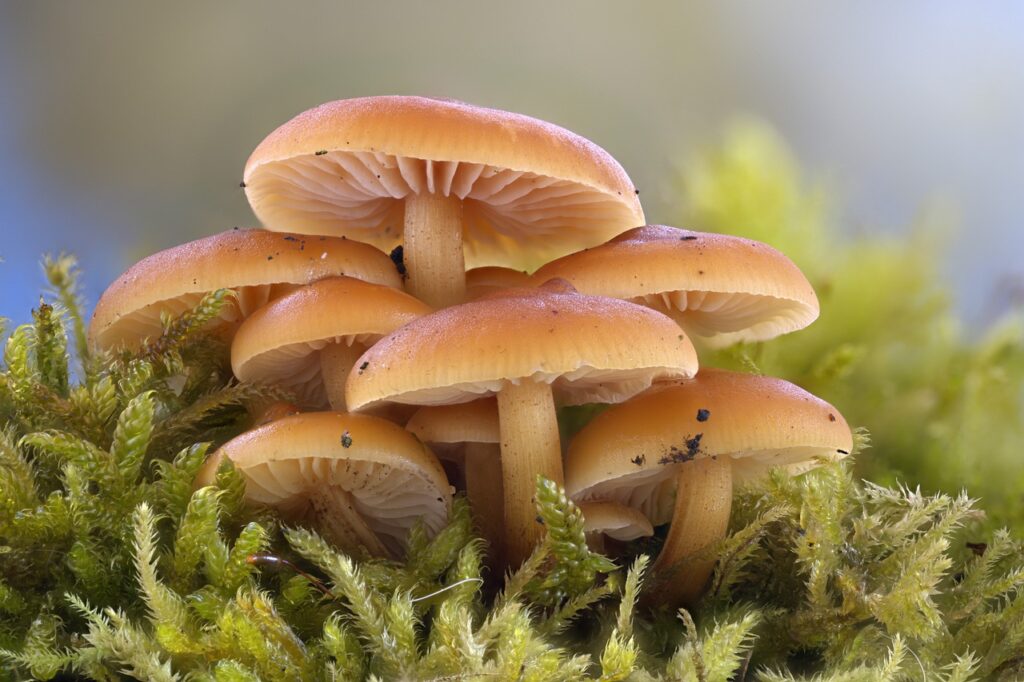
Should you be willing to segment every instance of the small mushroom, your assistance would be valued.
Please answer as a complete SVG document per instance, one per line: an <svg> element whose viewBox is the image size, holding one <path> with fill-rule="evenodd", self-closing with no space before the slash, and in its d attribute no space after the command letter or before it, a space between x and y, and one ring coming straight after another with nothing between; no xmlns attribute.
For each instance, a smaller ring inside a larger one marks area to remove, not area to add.
<svg viewBox="0 0 1024 682"><path fill-rule="evenodd" d="M581 292L630 300L653 308L675 319L687 333L707 346L720 347L739 342L763 341L807 326L819 316L819 304L812 287L798 267L783 254L766 244L734 236L691 231L660 225L649 225L629 230L602 245L563 257L540 268L532 277L538 283L552 277L560 277L569 281Z"/></svg>
<svg viewBox="0 0 1024 682"><path fill-rule="evenodd" d="M298 406L286 401L271 401L266 403L254 405L250 410L250 414L252 418L252 426L256 427L264 425L285 417L301 413L302 411Z"/></svg>
<svg viewBox="0 0 1024 682"><path fill-rule="evenodd" d="M159 252L143 259L127 270L105 291L96 306L89 330L90 342L94 347L106 349L122 345L137 346L146 338L158 336L162 331L161 314L178 315L192 308L209 292L224 288L235 289L239 297L222 311L220 328L230 336L239 322L261 306L301 285L329 276L343 274L390 287L401 288L401 279L387 255L373 247L353 240L327 237L322 238L253 229L235 229Z"/></svg>
<svg viewBox="0 0 1024 682"><path fill-rule="evenodd" d="M753 480L776 465L798 472L806 471L819 461L845 457L852 448L852 433L838 409L784 380L703 368L695 378L665 382L629 401L609 408L584 428L569 445L566 460L566 491L577 503L595 500L615 502L639 509L655 526L671 522L667 539L653 569L672 576L657 594L672 604L691 604L701 594L715 562L693 558L725 536L730 516L733 484Z"/></svg>
<svg viewBox="0 0 1024 682"><path fill-rule="evenodd" d="M225 444L207 461L197 477L197 485L210 485L224 458L229 459L246 481L246 498L250 503L275 508L288 522L313 524L334 545L350 553L366 552L374 556L397 557L403 552L409 529L419 520L431 535L443 528L450 508L451 489L438 460L421 442L397 425L377 417L321 411L284 417L242 434Z"/></svg>
<svg viewBox="0 0 1024 682"><path fill-rule="evenodd" d="M366 348L384 335L431 311L430 307L402 291L348 277L331 277L293 291L258 310L239 327L231 348L233 372L240 380L273 384L291 390L303 405L315 409L323 409L329 404L334 410L345 411L345 381Z"/></svg>
<svg viewBox="0 0 1024 682"><path fill-rule="evenodd" d="M464 265L514 265L523 260L542 261L603 241L626 228L644 222L642 210L627 174L607 152L589 141L557 126L525 116L449 100L404 96L383 96L333 101L297 115L270 134L251 154L244 171L245 192L254 211L267 228L354 237L388 250L402 240L410 293L437 308L458 303L464 299Z"/></svg>
<svg viewBox="0 0 1024 682"><path fill-rule="evenodd" d="M424 405L457 404L496 394L499 418L504 499L506 558L516 565L528 556L542 533L532 501L537 473L562 483L561 450L553 396L556 392L565 403L619 402L649 387L655 379L688 376L696 372L697 358L691 343L674 322L657 312L627 302L579 294L565 282L556 280L536 289L509 289L419 318L382 339L358 360L366 370L349 375L346 400L357 411L387 401Z"/></svg>
<svg viewBox="0 0 1024 682"><path fill-rule="evenodd" d="M486 266L472 269L466 272L466 301L474 300L490 293L503 289L531 286L531 277L524 271L498 266Z"/></svg>
<svg viewBox="0 0 1024 682"><path fill-rule="evenodd" d="M584 531L588 545L595 552L606 553L605 536L624 542L643 537L650 537L655 532L651 523L638 509L614 502L592 501L578 503L584 518Z"/></svg>
<svg viewBox="0 0 1024 682"><path fill-rule="evenodd" d="M492 398L460 404L422 407L413 414L405 428L431 447L440 458L449 457L454 460L461 460L467 498L482 535L490 544L495 553L500 548L503 524L503 496L500 459L500 429L496 399Z"/></svg>

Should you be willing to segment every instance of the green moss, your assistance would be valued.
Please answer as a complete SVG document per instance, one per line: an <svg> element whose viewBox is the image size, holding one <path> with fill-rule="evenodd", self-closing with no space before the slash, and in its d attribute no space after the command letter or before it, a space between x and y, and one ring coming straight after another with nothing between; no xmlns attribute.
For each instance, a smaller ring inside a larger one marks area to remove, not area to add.
<svg viewBox="0 0 1024 682"><path fill-rule="evenodd" d="M821 303L821 318L805 330L766 343L739 347L701 358L704 363L784 377L837 405L851 423L869 428L876 448L856 462L859 474L890 486L905 480L930 491L954 494L963 489L984 501L989 530L1006 525L1024 534L1024 509L1018 494L1024 487L1024 459L1019 455L1024 436L1024 316L1014 310L988 328L966 334L949 304L953 294L938 273L952 229L940 211L927 212L903 236L849 236L839 230L835 200L827 188L806 179L782 141L768 128L754 121L742 121L729 131L722 146L702 153L689 164L680 180L686 202L679 208L680 223L699 229L742 235L771 244L793 259L814 284Z"/></svg>
<svg viewBox="0 0 1024 682"><path fill-rule="evenodd" d="M858 482L848 465L830 465L796 480L777 473L758 487L737 492L730 536L713 550L720 559L706 598L687 612L651 607L659 577L635 551L613 563L585 547L580 511L556 485L540 479L535 496L548 536L524 565L501 581L485 572L485 544L473 535L468 506L457 500L449 526L433 538L414 528L406 561L358 560L338 552L308 528L284 527L268 511L244 507L241 478L227 465L211 486L194 490L192 480L210 449L246 426L245 406L278 394L262 387L234 383L226 366L226 349L202 331L232 294L217 291L136 353L85 357L70 369L68 347L82 345L81 312L70 258L48 262L54 297L6 341L0 386L0 679L71 677L168 680L424 679L623 680L1009 680L1024 676L1024 547L1009 531L984 532L976 502L958 491L966 479L971 495L984 493L998 520L1020 523L1008 495L1021 466L1009 457L1019 430L1021 352L1015 321L972 344L960 338L914 242L834 244L818 193L805 191L782 149L762 131L748 128L692 172L693 210L705 220L780 231L770 242L796 240L796 259L831 258L810 272L822 291L824 314L819 326L776 343L722 354L719 360L787 375L837 403L854 422L872 426L874 448L854 454L858 468L876 473L887 485ZM889 483L897 476L953 493L927 493ZM897 301L883 295L882 279L913 294ZM973 477L981 466L1002 476L998 486Z"/></svg>

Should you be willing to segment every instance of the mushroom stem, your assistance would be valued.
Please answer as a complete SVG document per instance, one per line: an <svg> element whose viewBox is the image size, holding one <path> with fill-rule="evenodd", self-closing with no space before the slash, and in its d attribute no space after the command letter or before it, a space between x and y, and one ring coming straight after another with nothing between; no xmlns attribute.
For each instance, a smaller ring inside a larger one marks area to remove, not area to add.
<svg viewBox="0 0 1024 682"><path fill-rule="evenodd" d="M465 455L465 462L464 466L467 496L472 511L482 536L489 544L491 557L496 556L500 550L503 525L503 497L502 480L498 472L500 465L500 456L499 445L492 443L466 443L464 451Z"/></svg>
<svg viewBox="0 0 1024 682"><path fill-rule="evenodd" d="M507 383L497 394L501 447L502 478L504 499L505 554L510 566L517 566L528 557L542 536L543 528L536 520L536 511L534 506L535 480L538 473L562 485L563 475L559 434L551 385L524 379L519 384Z"/></svg>
<svg viewBox="0 0 1024 682"><path fill-rule="evenodd" d="M365 347L361 344L354 342L350 345L343 343L329 343L320 351L320 363L323 382L331 408L336 411L347 411L347 406L345 398L345 388L347 379L359 357L365 352Z"/></svg>
<svg viewBox="0 0 1024 682"><path fill-rule="evenodd" d="M443 196L428 194L412 194L405 199L404 236L404 257L406 269L406 288L412 295L436 308L448 307L462 302L465 298L465 270L463 248L463 209L462 200L455 196Z"/></svg>
<svg viewBox="0 0 1024 682"><path fill-rule="evenodd" d="M351 495L335 484L323 488L310 496L310 502L313 508L317 524L326 539L337 547L349 553L359 549L365 549L371 556L393 558L392 554L368 526L360 513L355 509Z"/></svg>
<svg viewBox="0 0 1024 682"><path fill-rule="evenodd" d="M585 533L586 544L591 551L600 554L606 554L606 543L605 534L599 531L595 532Z"/></svg>
<svg viewBox="0 0 1024 682"><path fill-rule="evenodd" d="M696 560L691 557L725 537L731 512L732 494L732 466L728 457L717 458L707 457L681 465L677 480L676 498L672 521L665 543L653 567L653 571L664 575L657 591L659 601L674 604L693 605L702 593L715 564L715 558Z"/></svg>

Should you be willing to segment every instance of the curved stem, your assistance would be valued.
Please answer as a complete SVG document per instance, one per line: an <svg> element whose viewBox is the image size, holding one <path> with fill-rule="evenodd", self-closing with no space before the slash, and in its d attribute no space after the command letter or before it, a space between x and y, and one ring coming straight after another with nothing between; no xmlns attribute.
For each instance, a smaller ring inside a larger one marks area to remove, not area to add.
<svg viewBox="0 0 1024 682"><path fill-rule="evenodd" d="M465 298L465 270L462 233L463 227L463 209L462 200L455 196L441 196L429 194L412 194L405 199L405 207L403 247L407 278L405 287L411 294L435 308L448 307L462 302Z"/></svg>
<svg viewBox="0 0 1024 682"><path fill-rule="evenodd" d="M505 554L510 566L516 567L529 556L543 535L543 527L536 519L537 514L534 506L535 478L538 473L562 485L563 475L559 434L551 386L526 379L519 384L506 384L497 396L501 442L501 460L504 498Z"/></svg>
<svg viewBox="0 0 1024 682"><path fill-rule="evenodd" d="M700 597L713 570L715 558L697 560L692 557L726 536L732 501L732 472L730 459L723 456L718 458L706 457L681 465L677 480L676 498L672 521L665 543L653 567L653 572L663 574L664 582L659 584L658 599L661 603L692 605Z"/></svg>
<svg viewBox="0 0 1024 682"><path fill-rule="evenodd" d="M347 404L345 398L345 384L358 358L365 352L365 348L362 344L330 343L320 351L320 359L322 379L331 409L338 411L347 411Z"/></svg>
<svg viewBox="0 0 1024 682"><path fill-rule="evenodd" d="M375 557L395 558L372 530L368 527L360 513L355 509L351 495L339 487L332 485L310 494L310 501L315 514L315 522L327 540L347 553L351 553L363 548Z"/></svg>
<svg viewBox="0 0 1024 682"><path fill-rule="evenodd" d="M500 551L503 526L503 489L500 471L500 446L493 443L466 443L464 468L468 501L482 537L489 543L489 556L496 557Z"/></svg>

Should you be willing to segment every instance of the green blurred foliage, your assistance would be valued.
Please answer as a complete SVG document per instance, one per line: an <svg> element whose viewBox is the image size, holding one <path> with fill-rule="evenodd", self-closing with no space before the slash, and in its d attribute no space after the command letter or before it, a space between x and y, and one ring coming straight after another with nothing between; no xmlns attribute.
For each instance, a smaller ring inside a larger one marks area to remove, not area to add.
<svg viewBox="0 0 1024 682"><path fill-rule="evenodd" d="M807 329L767 343L734 348L707 356L707 364L756 371L789 379L838 406L852 425L869 429L874 447L856 462L859 475L889 485L899 481L953 494L965 488L971 496L981 498L991 527L1008 525L1020 533L1024 528L1024 318L1015 310L983 329L965 329L951 307L952 290L938 272L952 229L942 212L927 213L902 236L845 236L837 224L836 202L827 186L809 181L779 137L766 124L744 119L731 126L722 145L698 155L682 172L681 224L692 228L740 235L763 241L783 251L803 269L819 294L822 317Z"/></svg>

